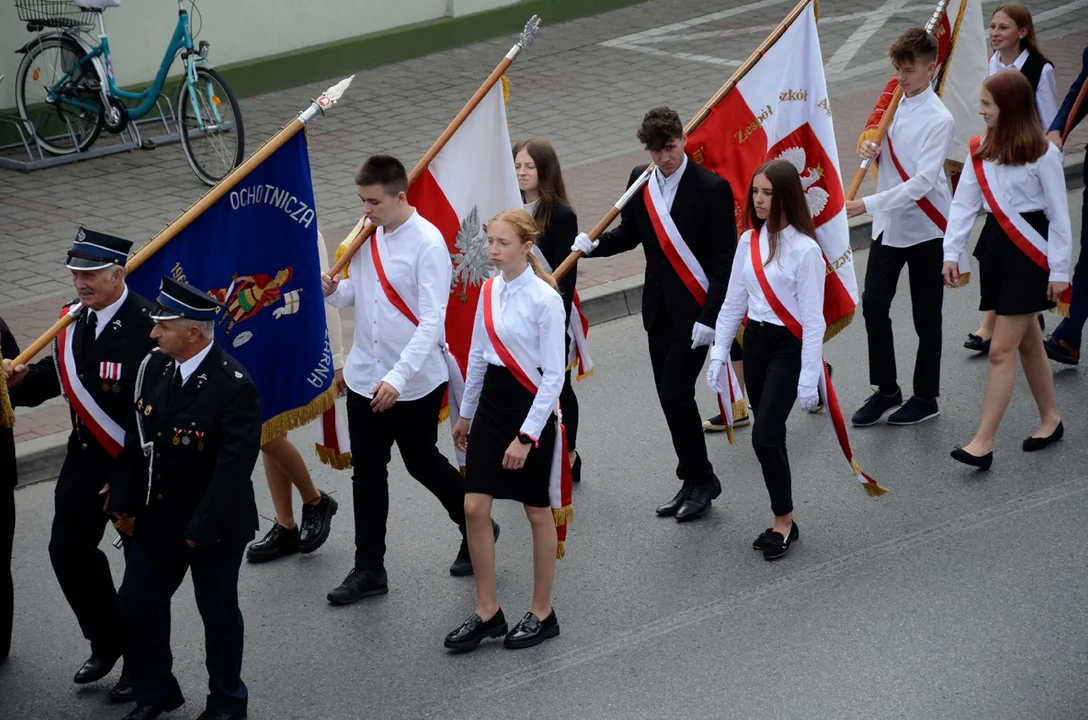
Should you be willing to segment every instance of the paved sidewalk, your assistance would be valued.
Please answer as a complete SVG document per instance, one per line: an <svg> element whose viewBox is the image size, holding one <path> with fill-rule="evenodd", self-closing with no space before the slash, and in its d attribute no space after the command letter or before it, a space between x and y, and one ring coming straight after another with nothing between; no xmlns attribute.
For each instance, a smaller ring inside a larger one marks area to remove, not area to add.
<svg viewBox="0 0 1088 720"><path fill-rule="evenodd" d="M512 136L541 135L551 139L560 154L571 198L584 230L594 225L621 193L630 168L646 159L633 133L646 108L666 103L690 118L793 5L786 0L731 1L711 0L652 0L637 6L552 27L548 27L508 73L512 84L508 112ZM204 193L175 144L27 174L0 171L0 311L24 347L54 321L58 306L71 296L70 280L60 262L78 224L126 235L140 242L154 235ZM511 44L513 36L368 71L357 76L348 96L328 117L316 121L308 134L320 227L330 245L335 245L357 221L360 211L350 179L359 162L369 153L390 152L414 164ZM859 0L846 8L823 2L820 32L836 123L840 164L845 179L856 164L855 141L888 74L883 51L903 28L923 21L931 9L929 3ZM1032 5L1043 50L1055 63L1060 94L1079 70L1081 50L1088 42L1088 19L1083 0L1043 0ZM250 151L338 77L320 83L242 100ZM20 408L16 435L23 458L55 446L69 428L67 407L55 400L30 412ZM587 263L580 269L579 286L589 296L603 296L636 286L644 265L641 252ZM1088 131L1082 127L1071 138L1067 155L1083 153ZM345 333L350 343L351 317L345 317ZM987 18L997 2L983 2Z"/></svg>

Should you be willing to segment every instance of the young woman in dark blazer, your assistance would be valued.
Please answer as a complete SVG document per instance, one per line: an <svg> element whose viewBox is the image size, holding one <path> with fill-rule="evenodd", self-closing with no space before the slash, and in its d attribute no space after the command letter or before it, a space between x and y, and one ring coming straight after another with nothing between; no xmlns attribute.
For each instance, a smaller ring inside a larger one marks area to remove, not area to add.
<svg viewBox="0 0 1088 720"><path fill-rule="evenodd" d="M574 237L578 234L577 218L568 200L559 160L553 147L547 139L536 137L518 141L513 148L514 163L525 209L535 220L539 235L533 252L542 261L544 270L550 274L568 257ZM568 363L560 401L567 438L573 482L580 482L581 460L576 448L579 414L578 400L573 390L571 375L575 363ZM569 328L577 277L577 264L558 283ZM572 340L568 331L565 357L569 358Z"/></svg>

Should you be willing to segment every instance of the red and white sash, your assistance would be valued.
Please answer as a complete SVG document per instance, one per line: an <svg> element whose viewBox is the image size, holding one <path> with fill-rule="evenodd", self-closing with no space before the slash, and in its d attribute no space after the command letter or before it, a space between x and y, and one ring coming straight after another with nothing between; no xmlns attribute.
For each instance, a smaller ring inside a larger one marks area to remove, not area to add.
<svg viewBox="0 0 1088 720"><path fill-rule="evenodd" d="M74 357L73 342L78 316L84 307L78 303L62 310L59 317L70 315L75 319L57 337L57 367L65 397L80 419L107 452L115 458L122 452L125 440L125 432L98 404L79 378L78 366Z"/></svg>
<svg viewBox="0 0 1088 720"><path fill-rule="evenodd" d="M502 317L501 287L492 277L483 284L481 296L484 324L489 340L504 365L524 388L535 395L542 380L542 374L531 360L532 355L520 346L516 338L506 330ZM560 546L560 558L563 554L567 523L573 518L572 503L572 479L566 440L558 400L555 409L558 434L553 453L549 483L549 499L555 517Z"/></svg>
<svg viewBox="0 0 1088 720"><path fill-rule="evenodd" d="M419 325L417 314L407 303L390 281L385 271L383 257L387 254L384 232L376 231L372 237L370 243L371 256L381 287L390 303L415 325ZM439 342L439 346L448 369L448 403L450 427L454 427L459 419L459 409L464 393L464 378L459 365L444 338L445 334L444 327ZM456 456L461 467L465 465L465 454L455 449Z"/></svg>
<svg viewBox="0 0 1088 720"><path fill-rule="evenodd" d="M984 197L1000 227L1019 249L1042 269L1049 272L1049 264L1047 254L1047 240L1036 230L1017 211L1007 211L1001 205L992 189L991 182L993 178L993 163L986 162L976 156L980 143L980 135L970 140L970 152L974 171Z"/></svg>
<svg viewBox="0 0 1088 720"><path fill-rule="evenodd" d="M572 312L569 319L567 330L567 334L571 341L567 359L567 370L572 369L577 363L578 369L576 377L579 381L592 374L594 366L589 352L588 337L589 321L582 312L579 294L575 289L572 302ZM544 270L549 274L553 274L553 269L538 247L534 245L533 252L540 261Z"/></svg>
<svg viewBox="0 0 1088 720"><path fill-rule="evenodd" d="M758 228L752 230L750 254L755 274L765 298L776 315L798 340L802 340L803 329L799 320L800 310L797 304L797 298L788 292L777 293L767 277L762 260L761 234ZM821 359L822 369L817 387L827 409L827 413L841 450L851 467L852 473L870 495L879 495L887 491L863 471L853 457L845 424L833 385L825 363Z"/></svg>

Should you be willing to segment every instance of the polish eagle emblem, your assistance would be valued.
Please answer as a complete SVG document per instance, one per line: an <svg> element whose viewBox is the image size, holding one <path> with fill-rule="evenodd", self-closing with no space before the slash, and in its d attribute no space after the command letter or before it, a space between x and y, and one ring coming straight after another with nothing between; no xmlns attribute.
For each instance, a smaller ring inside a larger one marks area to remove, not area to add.
<svg viewBox="0 0 1088 720"><path fill-rule="evenodd" d="M811 215L815 219L821 214L828 203L830 196L828 192L822 188L814 185L825 175L821 166L807 167L807 154L803 147L793 146L781 151L776 158L787 161L795 168L799 175Z"/></svg>
<svg viewBox="0 0 1088 720"><path fill-rule="evenodd" d="M479 219L478 209L475 205L463 220L455 240L455 248L457 252L451 254L453 269L451 281L451 292L458 290L458 298L464 303L468 302L468 287L480 285L492 275L494 267L488 254L486 231Z"/></svg>

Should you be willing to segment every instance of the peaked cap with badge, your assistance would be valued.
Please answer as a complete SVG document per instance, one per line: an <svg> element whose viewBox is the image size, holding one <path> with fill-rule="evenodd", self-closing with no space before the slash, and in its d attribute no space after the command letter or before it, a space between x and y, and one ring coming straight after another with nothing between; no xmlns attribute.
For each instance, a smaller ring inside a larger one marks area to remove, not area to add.
<svg viewBox="0 0 1088 720"><path fill-rule="evenodd" d="M125 267L132 242L121 238L80 227L65 262L66 267L72 270L89 271L99 270L115 266Z"/></svg>
<svg viewBox="0 0 1088 720"><path fill-rule="evenodd" d="M196 321L212 321L224 306L218 300L194 287L179 281L170 276L162 276L157 306L151 315L152 319L158 321L171 320L184 318Z"/></svg>

